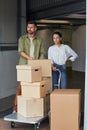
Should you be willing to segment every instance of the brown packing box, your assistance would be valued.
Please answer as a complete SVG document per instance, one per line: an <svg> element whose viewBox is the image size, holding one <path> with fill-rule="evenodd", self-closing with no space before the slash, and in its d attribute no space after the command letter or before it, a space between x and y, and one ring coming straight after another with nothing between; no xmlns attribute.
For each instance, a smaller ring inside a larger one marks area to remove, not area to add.
<svg viewBox="0 0 87 130"><path fill-rule="evenodd" d="M44 106L45 114L47 114L50 110L50 94L46 94L46 96L44 98Z"/></svg>
<svg viewBox="0 0 87 130"><path fill-rule="evenodd" d="M41 98L45 97L46 93L46 88L45 81L42 81L40 82L29 83L25 82L21 82L22 94L23 97L26 97L33 98L31 97L36 98Z"/></svg>
<svg viewBox="0 0 87 130"><path fill-rule="evenodd" d="M80 122L80 99L81 93L80 89L59 89L55 90L52 92L50 97L51 97L50 101L51 99L51 130L79 130Z"/></svg>
<svg viewBox="0 0 87 130"><path fill-rule="evenodd" d="M48 94L52 92L52 77L42 77L42 80L46 82L46 94Z"/></svg>
<svg viewBox="0 0 87 130"><path fill-rule="evenodd" d="M51 60L45 59L41 59L39 60L28 60L28 64L33 66L38 65L36 66L41 66L42 70L42 77L52 77L51 64Z"/></svg>
<svg viewBox="0 0 87 130"><path fill-rule="evenodd" d="M30 82L37 82L41 81L42 75L41 67L39 66L34 66L34 67L27 65L18 65L16 66L17 72L17 81Z"/></svg>
<svg viewBox="0 0 87 130"><path fill-rule="evenodd" d="M35 98L25 98L21 96L18 96L18 113L25 117L33 117L44 116L44 99L42 98L37 99Z"/></svg>

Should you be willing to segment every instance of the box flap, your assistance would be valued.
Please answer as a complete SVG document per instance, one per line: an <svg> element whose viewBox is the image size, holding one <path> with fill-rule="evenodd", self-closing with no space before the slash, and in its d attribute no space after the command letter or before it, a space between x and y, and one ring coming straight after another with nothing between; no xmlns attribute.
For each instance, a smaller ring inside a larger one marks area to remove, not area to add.
<svg viewBox="0 0 87 130"><path fill-rule="evenodd" d="M37 66L27 65L16 65L16 69L37 69L41 68L41 66Z"/></svg>
<svg viewBox="0 0 87 130"><path fill-rule="evenodd" d="M61 95L68 95L66 94L71 95L80 94L81 93L81 89L56 89L50 94L53 95L58 95L56 94Z"/></svg>
<svg viewBox="0 0 87 130"><path fill-rule="evenodd" d="M33 85L32 86L36 85L34 86L42 85L46 83L45 81L43 81L39 82L30 83L26 82L21 82L21 85L29 85L27 86L31 85L29 86Z"/></svg>

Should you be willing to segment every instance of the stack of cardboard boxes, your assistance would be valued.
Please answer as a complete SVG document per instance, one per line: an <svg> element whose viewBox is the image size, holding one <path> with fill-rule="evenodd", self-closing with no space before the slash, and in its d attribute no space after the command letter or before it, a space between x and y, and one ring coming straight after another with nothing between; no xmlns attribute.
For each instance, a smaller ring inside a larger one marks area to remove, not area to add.
<svg viewBox="0 0 87 130"><path fill-rule="evenodd" d="M50 93L52 90L52 83L51 66L51 61L49 60L31 60L33 61L28 61L28 65L18 65L16 66L17 70L17 81L20 81L21 85L22 94L19 96L18 97L18 113L24 116L25 117L34 117L43 116L49 112L50 108Z"/></svg>
<svg viewBox="0 0 87 130"><path fill-rule="evenodd" d="M30 60L29 59L28 64L34 67L37 65L37 66L41 66L42 70L42 80L46 81L46 94L47 94L51 93L52 89L52 74L51 65L51 61L47 59L43 59L45 60Z"/></svg>

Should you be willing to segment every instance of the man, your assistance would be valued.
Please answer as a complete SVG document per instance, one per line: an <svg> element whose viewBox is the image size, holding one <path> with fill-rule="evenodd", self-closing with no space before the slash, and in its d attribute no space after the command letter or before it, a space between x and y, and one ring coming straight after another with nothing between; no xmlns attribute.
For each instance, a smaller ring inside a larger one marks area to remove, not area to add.
<svg viewBox="0 0 87 130"><path fill-rule="evenodd" d="M45 57L45 52L44 45L42 39L36 36L37 26L35 22L28 22L27 25L27 34L24 35L19 38L18 51L20 56L19 61L19 65L27 64L28 62L28 60L40 59L44 59ZM18 88L16 94L15 100L14 102L14 106L13 110L16 111L17 111L17 96L20 95L21 95L21 86L19 82Z"/></svg>

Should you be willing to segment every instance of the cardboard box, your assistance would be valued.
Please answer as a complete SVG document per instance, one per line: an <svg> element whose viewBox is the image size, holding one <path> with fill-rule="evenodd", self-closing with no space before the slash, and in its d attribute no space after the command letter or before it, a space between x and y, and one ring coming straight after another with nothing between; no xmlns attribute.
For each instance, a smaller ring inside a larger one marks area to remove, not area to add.
<svg viewBox="0 0 87 130"><path fill-rule="evenodd" d="M42 77L42 80L46 82L46 94L48 94L52 92L52 77Z"/></svg>
<svg viewBox="0 0 87 130"><path fill-rule="evenodd" d="M17 81L31 82L37 82L41 81L42 76L41 67L37 66L31 67L33 66L25 65L18 65L16 66L17 72Z"/></svg>
<svg viewBox="0 0 87 130"><path fill-rule="evenodd" d="M44 98L44 106L45 114L48 114L50 110L50 94L46 94L46 96Z"/></svg>
<svg viewBox="0 0 87 130"><path fill-rule="evenodd" d="M81 96L80 92L81 93L80 89L58 89L56 90L55 90L52 92L50 98L51 96L51 130L79 130L80 122L80 94Z"/></svg>
<svg viewBox="0 0 87 130"><path fill-rule="evenodd" d="M42 77L52 77L51 63L51 60L45 59L41 59L39 60L28 60L28 64L33 66L37 65L35 66L41 66L42 70Z"/></svg>
<svg viewBox="0 0 87 130"><path fill-rule="evenodd" d="M18 113L25 117L37 117L42 116L43 118L44 114L44 99L42 98L37 99L35 98L25 98L21 96L18 96Z"/></svg>
<svg viewBox="0 0 87 130"><path fill-rule="evenodd" d="M39 82L29 83L25 82L21 82L22 94L23 97L26 97L33 98L31 97L36 98L42 98L46 96L46 86L45 81L43 81Z"/></svg>

